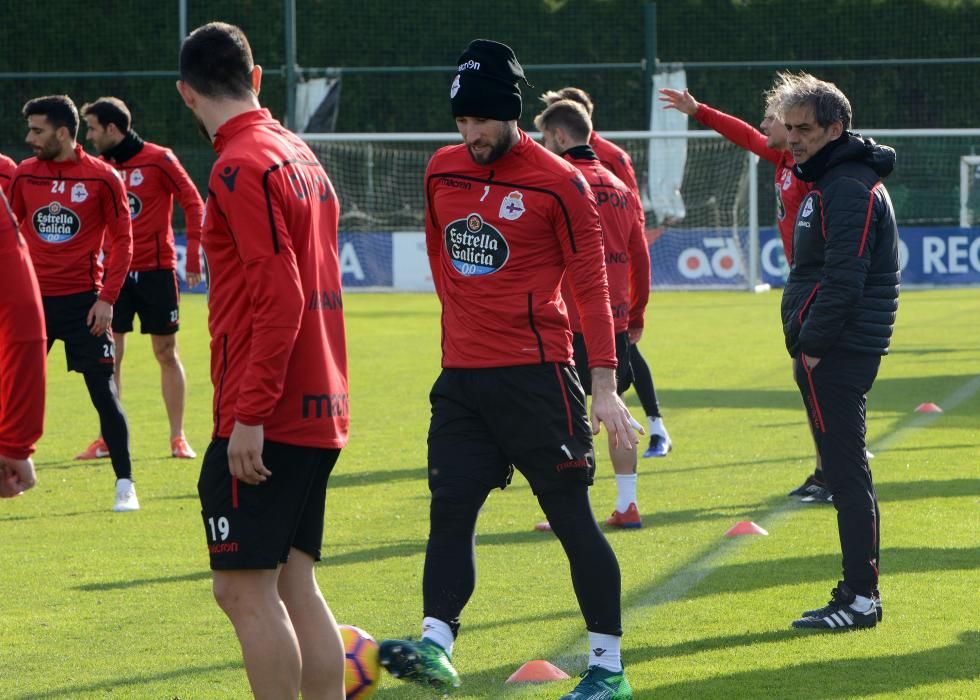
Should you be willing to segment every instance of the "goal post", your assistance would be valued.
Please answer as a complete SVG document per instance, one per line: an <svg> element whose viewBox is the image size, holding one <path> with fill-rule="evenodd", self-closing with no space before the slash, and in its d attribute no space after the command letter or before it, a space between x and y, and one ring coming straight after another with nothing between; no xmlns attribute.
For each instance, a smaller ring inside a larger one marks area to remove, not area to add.
<svg viewBox="0 0 980 700"><path fill-rule="evenodd" d="M959 227L968 228L980 222L980 155L963 155L960 159L960 186L959 190L960 198Z"/></svg>

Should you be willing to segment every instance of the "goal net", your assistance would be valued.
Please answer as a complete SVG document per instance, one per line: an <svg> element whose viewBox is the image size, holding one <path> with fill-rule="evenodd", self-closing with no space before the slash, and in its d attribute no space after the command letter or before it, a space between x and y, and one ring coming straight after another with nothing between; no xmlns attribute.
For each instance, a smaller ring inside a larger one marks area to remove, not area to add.
<svg viewBox="0 0 980 700"><path fill-rule="evenodd" d="M354 286L409 288L429 288L425 279L428 270L411 269L427 263L421 243L424 226L424 170L434 150L460 140L457 134L303 134L329 174L341 201L340 228L347 252L346 261L354 266ZM713 134L673 134L669 137L687 143L684 173L679 195L683 202L683 217L662 218L654 208L648 166L664 136L655 132L620 132L614 140L632 156L647 216L654 288L748 288L749 162L744 151ZM393 271L387 277L374 274L364 266L383 265L389 260ZM414 264L400 259L399 254L422 256Z"/></svg>

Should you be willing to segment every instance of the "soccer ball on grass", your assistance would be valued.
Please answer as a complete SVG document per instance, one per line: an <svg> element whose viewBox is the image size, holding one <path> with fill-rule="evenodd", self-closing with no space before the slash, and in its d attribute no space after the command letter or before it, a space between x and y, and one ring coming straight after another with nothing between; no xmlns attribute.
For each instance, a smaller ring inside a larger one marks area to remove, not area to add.
<svg viewBox="0 0 980 700"><path fill-rule="evenodd" d="M362 700L372 695L377 688L380 678L379 648L377 643L371 635L362 629L349 625L339 625L345 651L345 684L346 696L348 700Z"/></svg>

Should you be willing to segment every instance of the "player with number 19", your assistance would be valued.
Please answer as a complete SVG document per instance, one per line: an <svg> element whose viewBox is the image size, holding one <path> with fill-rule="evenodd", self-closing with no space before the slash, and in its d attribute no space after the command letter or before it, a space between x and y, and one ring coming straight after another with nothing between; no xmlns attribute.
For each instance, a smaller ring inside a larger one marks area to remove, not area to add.
<svg viewBox="0 0 980 700"><path fill-rule="evenodd" d="M110 165L86 154L76 140L80 117L73 101L65 94L30 99L22 109L28 125L26 141L36 154L16 167L10 186L10 200L35 266L45 314L48 350L56 339L64 340L69 371L83 373L91 400L98 413L116 477L115 511L139 510L130 461L128 425L117 396L113 379L114 344L110 330L113 308L132 258L132 230L127 196L118 173ZM112 253L99 260L107 235Z"/></svg>

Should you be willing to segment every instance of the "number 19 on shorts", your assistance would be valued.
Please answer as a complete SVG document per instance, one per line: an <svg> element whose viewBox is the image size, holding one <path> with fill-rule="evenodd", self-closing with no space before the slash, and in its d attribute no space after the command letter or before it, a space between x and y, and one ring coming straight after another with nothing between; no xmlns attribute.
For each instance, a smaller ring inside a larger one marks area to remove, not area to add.
<svg viewBox="0 0 980 700"><path fill-rule="evenodd" d="M230 524L226 517L222 516L217 518L211 517L207 519L210 538L211 542L218 542L220 536L220 541L226 541L230 532Z"/></svg>

